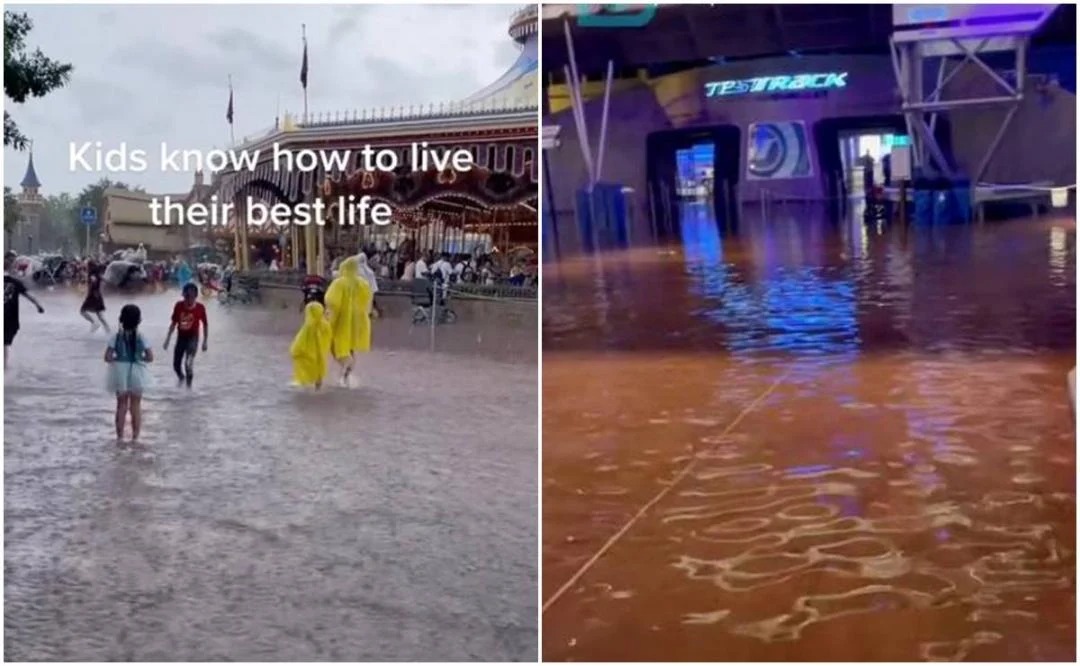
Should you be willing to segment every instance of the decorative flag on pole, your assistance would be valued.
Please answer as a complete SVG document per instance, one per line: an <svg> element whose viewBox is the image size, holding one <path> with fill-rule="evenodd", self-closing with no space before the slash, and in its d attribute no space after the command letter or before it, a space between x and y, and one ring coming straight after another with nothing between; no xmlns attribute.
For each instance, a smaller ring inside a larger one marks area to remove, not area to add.
<svg viewBox="0 0 1080 666"><path fill-rule="evenodd" d="M234 126L234 109L233 92L231 74L229 76L229 99L226 117L229 124L230 132L230 143L235 145Z"/></svg>
<svg viewBox="0 0 1080 666"><path fill-rule="evenodd" d="M300 81L303 87L304 101L304 122L306 122L308 117L308 98L307 94L308 82L308 53L306 35L306 24L302 24L303 55L302 60L302 64L300 74Z"/></svg>
<svg viewBox="0 0 1080 666"><path fill-rule="evenodd" d="M308 80L308 53L306 37L306 26L304 26L303 47L303 51L302 64L300 74L300 81L304 89L307 90Z"/></svg>

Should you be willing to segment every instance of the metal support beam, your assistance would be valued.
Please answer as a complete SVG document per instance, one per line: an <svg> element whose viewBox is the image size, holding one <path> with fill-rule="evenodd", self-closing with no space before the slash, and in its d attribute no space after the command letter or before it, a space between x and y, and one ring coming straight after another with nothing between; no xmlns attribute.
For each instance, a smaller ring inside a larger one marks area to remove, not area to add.
<svg viewBox="0 0 1080 666"><path fill-rule="evenodd" d="M998 97L974 98L959 100L946 100L904 104L902 110L907 111L927 112L936 111L947 111L952 109L985 106L992 106L1004 104L1015 104L1020 98L1009 96L1000 96Z"/></svg>
<svg viewBox="0 0 1080 666"><path fill-rule="evenodd" d="M947 62L943 57L939 63L936 89L940 90L944 89L945 73ZM931 114L929 126L932 134L936 129L936 123L938 116L936 112Z"/></svg>
<svg viewBox="0 0 1080 666"><path fill-rule="evenodd" d="M774 31L779 50L786 52L788 51L786 33L785 34L782 12L782 5L778 4L772 4L772 16L774 24Z"/></svg>
<svg viewBox="0 0 1080 666"><path fill-rule="evenodd" d="M912 137L913 141L921 138L921 143L925 152L928 152L934 164L929 164L930 160L926 160L922 166L934 166L939 173L950 178L954 176L952 169L947 159L921 114L917 114L913 122L914 127L919 131L917 137Z"/></svg>
<svg viewBox="0 0 1080 666"><path fill-rule="evenodd" d="M1004 119L980 163L973 178L973 183L977 183L981 181L987 170L991 161L1007 130L1012 120L1019 108L1018 105L1012 107L1008 110Z"/></svg>
<svg viewBox="0 0 1080 666"><path fill-rule="evenodd" d="M977 108L1000 106L1006 110L1002 124L989 142L986 152L971 175L975 186L985 175L1022 101L1027 62L1026 57L1029 35L1013 33L982 34L974 38L957 35L947 36L937 35L926 38L905 34L901 40L895 32L890 41L890 52L894 73L902 99L902 109L912 144L913 161L918 168L934 167L949 177L954 176L942 149L935 137L938 116ZM946 89L969 61L1004 94L961 97L946 95ZM990 52L1011 52L1015 55L1016 77L1015 85L1009 82L982 58ZM937 64L937 76L933 89L928 92L923 81L925 66ZM954 67L949 67L949 60L958 61Z"/></svg>

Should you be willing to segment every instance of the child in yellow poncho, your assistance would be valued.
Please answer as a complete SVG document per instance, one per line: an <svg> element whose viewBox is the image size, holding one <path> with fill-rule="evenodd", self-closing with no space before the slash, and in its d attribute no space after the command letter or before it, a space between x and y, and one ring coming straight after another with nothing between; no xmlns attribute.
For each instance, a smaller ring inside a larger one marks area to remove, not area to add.
<svg viewBox="0 0 1080 666"><path fill-rule="evenodd" d="M373 293L369 284L358 275L358 263L356 257L349 257L341 264L338 277L332 281L326 293L325 298L332 334L331 352L343 369L341 383L347 387L353 369L355 352L366 352L370 350L371 342L371 324L369 315Z"/></svg>
<svg viewBox="0 0 1080 666"><path fill-rule="evenodd" d="M320 388L328 370L327 357L330 351L332 333L330 323L325 319L323 306L317 302L310 302L305 308L304 314L305 319L290 348L290 354L293 360L293 378L295 383L305 387L313 385L316 389Z"/></svg>

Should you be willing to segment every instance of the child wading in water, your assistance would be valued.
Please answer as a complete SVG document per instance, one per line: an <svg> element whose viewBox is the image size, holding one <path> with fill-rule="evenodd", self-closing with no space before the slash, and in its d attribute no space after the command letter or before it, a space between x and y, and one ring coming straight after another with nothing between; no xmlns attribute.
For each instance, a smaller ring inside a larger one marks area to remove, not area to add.
<svg viewBox="0 0 1080 666"><path fill-rule="evenodd" d="M330 351L332 333L330 323L324 318L324 306L316 300L305 305L305 320L300 330L295 337L290 349L290 354L293 360L293 381L300 386L313 386L317 389L320 388L328 370L327 358Z"/></svg>
<svg viewBox="0 0 1080 666"><path fill-rule="evenodd" d="M148 372L145 364L153 361L152 351L138 331L138 326L141 322L141 311L136 305L128 304L122 308L119 319L120 328L105 353L105 362L109 364L108 387L116 396L115 429L118 441L123 439L126 417L130 412L132 427L132 441L138 441L141 428L141 398L148 383Z"/></svg>
<svg viewBox="0 0 1080 666"><path fill-rule="evenodd" d="M100 327L104 327L105 331L109 333L109 328L102 314L106 309L101 290L101 279L102 267L92 262L88 265L87 286L87 295L80 309L80 313L91 325L91 332L95 331Z"/></svg>
<svg viewBox="0 0 1080 666"><path fill-rule="evenodd" d="M28 291L24 283L16 277L8 274L13 268L15 257L14 253L5 254L4 295L4 367L7 369L11 346L20 329L19 302L20 298L25 298L35 305L39 313L44 313L43 307Z"/></svg>
<svg viewBox="0 0 1080 666"><path fill-rule="evenodd" d="M341 386L350 386L350 377L354 368L355 352L366 352L370 350L371 342L371 328L370 313L373 293L368 282L358 276L359 263L355 257L349 257L341 264L339 276L332 281L325 297L325 303L328 310L332 336L332 354L342 367Z"/></svg>
<svg viewBox="0 0 1080 666"><path fill-rule="evenodd" d="M173 360L173 368L181 385L186 384L188 388L192 387L194 358L198 347L200 322L203 333L202 351L207 352L208 325L205 307L197 302L198 288L194 283L187 283L182 290L183 299L175 304L169 329L163 348L168 351L173 332L177 331L177 337Z"/></svg>

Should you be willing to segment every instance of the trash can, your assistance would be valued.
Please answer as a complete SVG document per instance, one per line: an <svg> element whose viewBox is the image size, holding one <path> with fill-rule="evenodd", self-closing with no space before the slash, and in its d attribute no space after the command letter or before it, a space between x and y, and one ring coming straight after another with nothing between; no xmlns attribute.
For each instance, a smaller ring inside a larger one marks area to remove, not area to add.
<svg viewBox="0 0 1080 666"><path fill-rule="evenodd" d="M952 180L944 178L920 178L913 181L914 219L917 224L928 225L932 224L941 225L966 223L971 220L971 186L968 180Z"/></svg>
<svg viewBox="0 0 1080 666"><path fill-rule="evenodd" d="M956 223L963 224L971 221L972 217L972 187L970 181L966 179L960 179L952 182L951 189L951 197L948 220L948 223Z"/></svg>
<svg viewBox="0 0 1080 666"><path fill-rule="evenodd" d="M918 178L912 181L913 214L912 219L915 225L927 226L933 224L935 217L935 198L932 180L924 178Z"/></svg>
<svg viewBox="0 0 1080 666"><path fill-rule="evenodd" d="M629 238L628 213L623 185L598 182L591 190L581 189L576 193L577 217L582 249L588 253L601 249L627 246Z"/></svg>

